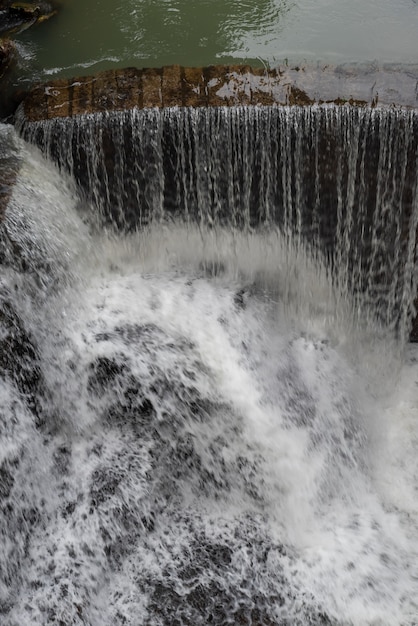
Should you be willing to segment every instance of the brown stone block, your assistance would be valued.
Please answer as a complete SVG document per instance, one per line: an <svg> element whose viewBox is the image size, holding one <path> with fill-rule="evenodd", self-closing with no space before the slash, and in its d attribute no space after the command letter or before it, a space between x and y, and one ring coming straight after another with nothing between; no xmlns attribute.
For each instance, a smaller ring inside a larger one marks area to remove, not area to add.
<svg viewBox="0 0 418 626"><path fill-rule="evenodd" d="M307 92L293 85L289 85L288 89L287 102L288 105L293 106L295 105L300 106L312 105L314 102L314 100L310 99Z"/></svg>
<svg viewBox="0 0 418 626"><path fill-rule="evenodd" d="M181 69L179 65L174 65L172 66L164 67L162 75L162 106L167 107L180 106L184 106L184 99Z"/></svg>
<svg viewBox="0 0 418 626"><path fill-rule="evenodd" d="M197 68L182 68L182 80L185 106L199 107L203 106L207 106L208 98L205 87L204 72L203 68L199 67Z"/></svg>
<svg viewBox="0 0 418 626"><path fill-rule="evenodd" d="M251 104L252 94L254 87L254 76L250 67L248 66L238 65L229 67L229 87L231 94L229 104L232 105L247 105Z"/></svg>
<svg viewBox="0 0 418 626"><path fill-rule="evenodd" d="M158 107L162 107L162 70L160 69L149 68L143 70L142 77L142 102L144 108Z"/></svg>
<svg viewBox="0 0 418 626"><path fill-rule="evenodd" d="M81 115L87 113L92 112L93 95L92 90L94 79L90 77L91 78L81 78L71 83L70 84L70 105L71 115Z"/></svg>
<svg viewBox="0 0 418 626"><path fill-rule="evenodd" d="M92 112L98 111L115 110L122 108L122 104L118 97L118 87L115 70L111 70L98 74L96 78L92 83L91 88L91 100L90 104Z"/></svg>
<svg viewBox="0 0 418 626"><path fill-rule="evenodd" d="M72 112L70 104L70 82L66 79L60 79L50 83L50 84L45 87L46 100L47 106L47 118L62 117L66 117L72 115Z"/></svg>
<svg viewBox="0 0 418 626"><path fill-rule="evenodd" d="M35 87L24 101L23 107L26 120L30 122L48 118L47 95L48 86L43 86Z"/></svg>
<svg viewBox="0 0 418 626"><path fill-rule="evenodd" d="M231 66L211 66L203 68L186 68L175 66L157 69L139 69L131 68L105 72L94 77L52 81L31 91L24 100L24 112L28 121L81 114L95 110L117 110L135 107L190 106L257 105L287 104L300 106L320 102L348 103L355 106L376 105L418 106L416 87L418 79L418 66L387 66L379 68L360 65L338 67L328 66L281 68L272 70L235 65Z"/></svg>
<svg viewBox="0 0 418 626"><path fill-rule="evenodd" d="M280 74L275 70L268 70L265 68L253 68L249 77L251 88L251 105L257 106L260 105L267 106L275 104L277 102L285 102L280 93L281 89L280 84Z"/></svg>
<svg viewBox="0 0 418 626"><path fill-rule="evenodd" d="M116 72L117 92L118 101L123 109L128 109L137 107L142 108L143 104L142 101L142 70L135 68L128 68L123 70L119 70Z"/></svg>
<svg viewBox="0 0 418 626"><path fill-rule="evenodd" d="M229 73L229 66L209 66L204 69L205 93L207 94L208 106L225 106L230 104L231 95Z"/></svg>
<svg viewBox="0 0 418 626"><path fill-rule="evenodd" d="M249 66L236 65L223 68L218 66L206 69L205 75L207 87L209 106L216 106L225 105L229 106L240 105L246 105L273 104L275 100L272 94L273 90L272 78L264 68L255 70Z"/></svg>

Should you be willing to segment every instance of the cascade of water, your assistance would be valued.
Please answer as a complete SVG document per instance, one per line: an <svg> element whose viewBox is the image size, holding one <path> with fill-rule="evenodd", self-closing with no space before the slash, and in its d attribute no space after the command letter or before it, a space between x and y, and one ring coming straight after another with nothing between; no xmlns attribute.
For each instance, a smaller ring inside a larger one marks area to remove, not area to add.
<svg viewBox="0 0 418 626"><path fill-rule="evenodd" d="M403 112L356 111L352 118L334 107L302 110L285 109L143 112L120 115L97 117L31 129L45 138L44 149L75 176L97 208L121 226L127 221L144 227L114 231L93 227L82 208L72 179L14 136L11 150L20 166L0 231L0 436L0 620L3 626L41 626L60 622L72 626L137 626L253 624L275 626L413 626L417 623L418 435L415 352L398 367L399 385L381 344L361 343L356 362L333 323L337 306L357 280L363 297L379 307L380 317L399 315L393 302L402 297L408 310L412 286L416 222L414 115ZM380 246L400 246L387 257L400 278L390 292L380 291L371 273L387 262ZM347 343L356 341L349 316L344 319ZM396 217L386 208L386 202L398 204Z"/></svg>
<svg viewBox="0 0 418 626"><path fill-rule="evenodd" d="M418 117L416 111L327 106L309 107L245 107L149 109L107 113L24 124L21 131L25 138L35 143L63 169L71 173L102 216L119 227L131 229L175 219L184 222L246 230L279 228L293 242L325 255L341 293L355 295L355 307L363 321L370 317L372 323L392 328L401 338L407 335L411 314L410 300L415 288L414 263L417 211Z"/></svg>

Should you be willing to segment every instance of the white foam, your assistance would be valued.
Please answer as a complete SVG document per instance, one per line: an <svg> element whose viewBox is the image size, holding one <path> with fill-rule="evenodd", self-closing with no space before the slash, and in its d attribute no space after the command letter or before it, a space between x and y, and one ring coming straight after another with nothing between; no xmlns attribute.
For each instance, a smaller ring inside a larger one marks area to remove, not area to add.
<svg viewBox="0 0 418 626"><path fill-rule="evenodd" d="M359 341L347 320L350 307L339 303L325 270L284 242L278 234L244 236L227 232L158 227L132 236L92 234L76 210L73 192L56 172L27 154L5 223L10 236L18 236L25 253L34 252L30 273L9 265L6 278L20 287L14 301L37 346L49 392L48 429L34 442L32 467L48 499L33 533L27 534L27 556L9 557L13 600L4 624L41 624L53 614L69 624L122 624L122 613L130 624L153 623L153 581L185 599L190 590L184 577L185 565L198 567L197 580L211 583L234 596L253 576L260 595L270 599L270 618L304 624L309 607L316 607L342 625L412 625L416 619L416 581L418 577L417 515L418 443L416 355L411 351L391 389L389 384L392 362L382 368L384 389L379 390L372 369L388 346ZM206 560L200 568L198 545L202 538L233 551L224 573ZM21 446L28 450L33 431L24 409L19 433L10 429L0 449L2 459ZM19 474L19 488L30 503L33 481ZM283 606L273 601L272 589L288 596ZM145 398L153 404L152 419L141 404ZM268 546L264 562L257 553L260 544ZM57 456L65 460L65 472L57 470ZM44 467L52 467L50 483Z"/></svg>

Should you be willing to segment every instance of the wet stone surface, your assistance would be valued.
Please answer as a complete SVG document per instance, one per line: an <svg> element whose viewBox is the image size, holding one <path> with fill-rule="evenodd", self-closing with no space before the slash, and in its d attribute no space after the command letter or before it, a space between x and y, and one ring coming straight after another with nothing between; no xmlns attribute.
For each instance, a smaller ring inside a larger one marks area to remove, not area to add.
<svg viewBox="0 0 418 626"><path fill-rule="evenodd" d="M185 106L201 107L206 106L267 105L306 105L316 103L350 104L360 106L399 106L416 107L418 102L416 88L418 73L418 65L368 64L293 68L283 67L269 70L244 66L213 66L197 68L170 66L157 69L137 69L133 68L105 71L94 76L57 80L35 87L24 100L22 112L25 120L32 121L85 114L94 112L124 110L134 108Z"/></svg>
<svg viewBox="0 0 418 626"><path fill-rule="evenodd" d="M44 1L36 2L21 2L5 1L0 4L0 37L8 37L27 29L35 23L44 21L56 14L56 10L52 4Z"/></svg>
<svg viewBox="0 0 418 626"><path fill-rule="evenodd" d="M8 204L15 180L20 166L19 159L17 155L16 144L16 140L12 128L10 128L10 132L2 133L0 136L0 223Z"/></svg>

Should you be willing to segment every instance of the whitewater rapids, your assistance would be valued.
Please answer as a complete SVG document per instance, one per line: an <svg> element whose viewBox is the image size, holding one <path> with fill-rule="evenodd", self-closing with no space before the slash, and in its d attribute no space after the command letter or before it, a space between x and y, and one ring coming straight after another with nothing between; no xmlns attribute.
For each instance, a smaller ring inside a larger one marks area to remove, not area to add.
<svg viewBox="0 0 418 626"><path fill-rule="evenodd" d="M351 303L337 293L327 270L277 232L244 234L231 230L155 225L132 235L108 233L96 228L81 205L72 182L7 129L1 128L21 165L1 230L0 345L4 355L0 386L0 621L3 626L31 626L54 624L98 626L195 624L410 626L418 624L418 352L410 346L400 354L390 339L353 323Z"/></svg>

